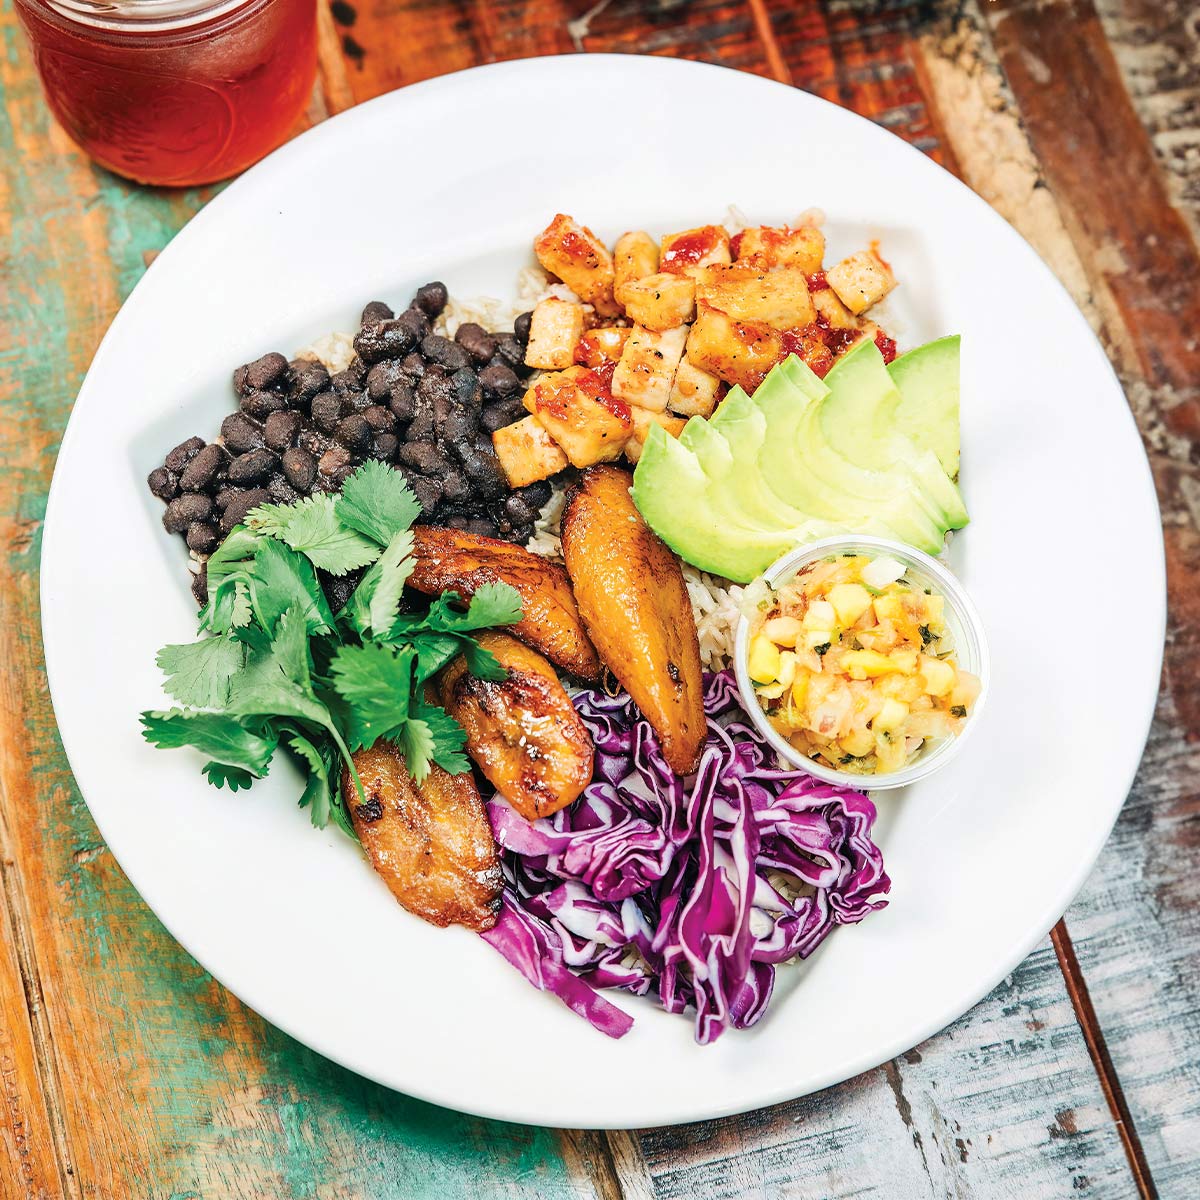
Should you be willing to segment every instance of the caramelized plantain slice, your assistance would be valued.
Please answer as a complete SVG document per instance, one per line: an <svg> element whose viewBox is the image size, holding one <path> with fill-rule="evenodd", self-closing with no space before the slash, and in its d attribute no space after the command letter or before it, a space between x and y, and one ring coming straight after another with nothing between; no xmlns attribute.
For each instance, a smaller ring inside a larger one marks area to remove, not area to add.
<svg viewBox="0 0 1200 1200"><path fill-rule="evenodd" d="M511 543L448 528L417 526L413 528L415 565L407 585L425 594L436 595L451 589L468 601L481 584L500 581L509 584L521 595L523 619L509 630L572 675L589 682L598 682L601 672L600 661L580 619L567 574L561 565Z"/></svg>
<svg viewBox="0 0 1200 1200"><path fill-rule="evenodd" d="M394 744L381 740L373 748L360 750L352 756L363 784L366 803L361 805L348 769L343 771L342 794L347 811L370 861L402 907L436 926L460 924L479 932L493 927L499 910L502 879L497 849L479 793L470 772L452 776L435 764L422 784L417 785L407 771L404 758Z"/></svg>
<svg viewBox="0 0 1200 1200"><path fill-rule="evenodd" d="M603 661L623 685L657 733L668 765L679 775L695 770L706 735L701 666L696 627L678 559L644 522L630 495L632 476L617 467L602 465L587 469L569 494L561 525L563 555L585 626Z"/></svg>
<svg viewBox="0 0 1200 1200"><path fill-rule="evenodd" d="M448 665L438 678L438 700L466 731L468 752L490 782L529 821L548 815L572 803L592 778L594 744L549 662L535 651L503 633L476 634L480 645L493 653L509 674L503 682L484 680L471 676L461 656Z"/></svg>

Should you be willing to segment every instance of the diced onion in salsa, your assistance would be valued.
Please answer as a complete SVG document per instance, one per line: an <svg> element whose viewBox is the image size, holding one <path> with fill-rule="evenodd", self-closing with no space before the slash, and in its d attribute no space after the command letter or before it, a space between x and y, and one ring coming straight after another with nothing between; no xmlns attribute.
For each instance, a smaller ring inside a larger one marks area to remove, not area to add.
<svg viewBox="0 0 1200 1200"><path fill-rule="evenodd" d="M944 596L909 582L901 564L891 559L847 555L813 563L773 592L758 617L749 642L747 668L763 710L777 731L802 753L831 769L863 774L885 774L901 770L929 740L959 735L981 690L978 677L958 667L944 617Z"/></svg>

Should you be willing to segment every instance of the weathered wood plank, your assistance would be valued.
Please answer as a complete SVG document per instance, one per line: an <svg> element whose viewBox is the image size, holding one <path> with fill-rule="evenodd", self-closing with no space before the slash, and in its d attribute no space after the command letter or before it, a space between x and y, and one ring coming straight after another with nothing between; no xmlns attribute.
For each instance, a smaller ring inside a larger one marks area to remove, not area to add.
<svg viewBox="0 0 1200 1200"><path fill-rule="evenodd" d="M85 366L114 311L152 257L208 193L161 194L130 188L88 165L49 121L10 11L0 19L9 53L0 61L0 179L5 253L0 323L6 334L0 360L0 462L0 708L0 811L4 832L5 940L0 960L0 1070L7 1105L0 1143L0 1181L29 1176L28 1196L82 1195L94 1200L142 1195L402 1198L467 1194L486 1178L491 1194L518 1197L591 1195L565 1176L552 1134L449 1114L370 1084L313 1054L265 1024L220 988L169 938L130 887L98 836L63 758L47 696L38 629L37 578L40 526L55 449ZM30 1036L29 1009L44 1024L43 1047ZM40 994L18 995L23 977L40 980ZM55 1118L63 1128L56 1162L52 1132ZM25 928L10 937L15 913Z"/></svg>
<svg viewBox="0 0 1200 1200"><path fill-rule="evenodd" d="M1052 949L1045 942L987 999L943 1033L891 1063L826 1092L774 1108L722 1121L642 1133L642 1146L660 1198L714 1200L737 1197L820 1196L825 1200L865 1197L969 1196L1047 1200L1068 1195L1111 1197L1131 1195L1130 1176L1118 1134L1092 1070Z"/></svg>

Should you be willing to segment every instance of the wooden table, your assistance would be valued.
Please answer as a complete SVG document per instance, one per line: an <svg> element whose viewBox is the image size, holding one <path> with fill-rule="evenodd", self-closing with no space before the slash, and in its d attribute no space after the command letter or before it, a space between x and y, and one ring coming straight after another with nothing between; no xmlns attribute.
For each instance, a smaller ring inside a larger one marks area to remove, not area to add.
<svg viewBox="0 0 1200 1200"><path fill-rule="evenodd" d="M1200 788L1200 250L1200 22L1189 0L966 0L960 3L668 0L528 0L337 0L321 10L320 76L305 125L415 79L500 59L577 50L670 54L716 61L795 84L872 117L957 173L1027 236L1068 287L1107 347L1145 437L1162 503L1172 607L1163 690L1141 773L1097 868L1062 923L994 993L946 1031L891 1063L819 1095L749 1115L686 1127L602 1135L525 1128L468 1118L393 1094L325 1061L266 1024L217 985L170 939L135 893L99 838L62 755L43 674L37 588L41 522L54 456L80 381L105 327L150 260L215 189L170 193L136 189L90 165L50 120L9 2L0 14L6 46L0 61L0 400L0 879L0 1192L6 1197L340 1198L509 1197L935 1197L1200 1197ZM1117 639L1087 652L1120 655Z"/></svg>

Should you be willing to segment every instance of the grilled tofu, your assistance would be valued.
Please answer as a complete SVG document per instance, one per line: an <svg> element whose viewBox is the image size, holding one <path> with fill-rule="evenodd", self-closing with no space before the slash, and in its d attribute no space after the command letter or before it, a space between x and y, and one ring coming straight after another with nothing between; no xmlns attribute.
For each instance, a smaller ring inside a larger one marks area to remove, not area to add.
<svg viewBox="0 0 1200 1200"><path fill-rule="evenodd" d="M530 416L496 430L492 435L493 447L511 487L520 488L558 473L570 465L567 456L536 417Z"/></svg>
<svg viewBox="0 0 1200 1200"><path fill-rule="evenodd" d="M597 313L603 316L616 316L620 311L613 294L614 278L613 259L604 243L589 229L561 212L534 240L534 251L542 266L569 286L584 302L592 305Z"/></svg>
<svg viewBox="0 0 1200 1200"><path fill-rule="evenodd" d="M825 248L824 236L819 229L811 226L803 226L799 228L758 226L745 229L733 239L737 262L749 261L764 269L787 266L795 267L807 275L821 270Z"/></svg>
<svg viewBox="0 0 1200 1200"><path fill-rule="evenodd" d="M508 542L448 528L418 525L414 527L413 569L406 584L415 590L433 596L452 589L467 602L484 583L504 582L520 594L523 616L507 630L540 652L565 671L587 682L597 682L602 672L599 659L582 623L567 573L562 564Z"/></svg>
<svg viewBox="0 0 1200 1200"><path fill-rule="evenodd" d="M696 367L685 354L676 371L668 401L669 411L686 416L698 415L706 418L711 415L715 407L720 380L715 376Z"/></svg>
<svg viewBox="0 0 1200 1200"><path fill-rule="evenodd" d="M624 401L613 396L603 378L595 372L581 366L574 366L562 372L543 376L525 394L524 405L548 431L575 467L584 467L618 458L632 429L629 407Z"/></svg>
<svg viewBox="0 0 1200 1200"><path fill-rule="evenodd" d="M678 437L686 424L686 420L669 412L654 412L634 407L631 411L633 422L633 429L625 448L625 456L632 462L638 461L652 425L659 424L673 437Z"/></svg>
<svg viewBox="0 0 1200 1200"><path fill-rule="evenodd" d="M671 234L662 239L659 271L696 277L703 268L716 264L731 262L730 238L723 226L709 225Z"/></svg>
<svg viewBox="0 0 1200 1200"><path fill-rule="evenodd" d="M816 317L805 273L797 267L786 266L767 271L759 270L755 265L739 264L706 268L697 278L696 298L725 313L737 321L759 322L780 330L807 327Z"/></svg>
<svg viewBox="0 0 1200 1200"><path fill-rule="evenodd" d="M608 465L588 469L569 493L561 525L563 553L583 621L603 661L622 684L656 732L668 764L677 774L687 775L696 769L706 736L701 667L696 627L679 560L644 522L630 495L631 474Z"/></svg>
<svg viewBox="0 0 1200 1200"><path fill-rule="evenodd" d="M348 769L343 771L342 790L344 804L370 862L403 908L437 927L458 924L479 932L493 927L499 910L502 879L498 853L480 796L470 772L452 776L433 764L424 782L418 786L407 771L404 758L394 744L381 740L375 746L352 755L363 785L366 803L361 803Z"/></svg>
<svg viewBox="0 0 1200 1200"><path fill-rule="evenodd" d="M683 353L688 334L686 327L657 332L636 325L631 332L613 377L612 394L630 405L661 412L666 408L675 372Z"/></svg>
<svg viewBox="0 0 1200 1200"><path fill-rule="evenodd" d="M582 306L553 297L537 302L532 314L529 339L525 355L525 365L542 369L562 369L572 365L575 348L584 331L584 315Z"/></svg>
<svg viewBox="0 0 1200 1200"><path fill-rule="evenodd" d="M686 276L660 272L629 283L622 289L622 299L627 315L640 326L656 331L672 329L692 320L695 306L696 284L694 280Z"/></svg>
<svg viewBox="0 0 1200 1200"><path fill-rule="evenodd" d="M618 303L623 304L623 290L627 285L657 272L659 259L658 245L645 231L626 232L617 242L614 254L614 293Z"/></svg>
<svg viewBox="0 0 1200 1200"><path fill-rule="evenodd" d="M826 272L827 283L852 313L859 315L883 298L897 285L890 267L874 251L867 250L848 256Z"/></svg>
<svg viewBox="0 0 1200 1200"><path fill-rule="evenodd" d="M687 355L691 364L731 384L742 386L748 392L753 392L774 364L783 357L783 343L779 332L765 324L737 321L725 313L702 302L698 305L697 320L691 327L687 342Z"/></svg>
<svg viewBox="0 0 1200 1200"><path fill-rule="evenodd" d="M466 731L466 750L492 785L522 815L532 821L558 811L574 801L592 779L594 747L590 736L548 660L507 634L493 632L476 635L480 645L495 656L508 673L504 681L482 680L470 674L462 657L456 659L438 676L437 691L441 705Z"/></svg>

